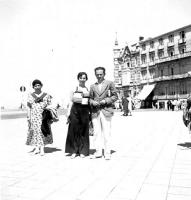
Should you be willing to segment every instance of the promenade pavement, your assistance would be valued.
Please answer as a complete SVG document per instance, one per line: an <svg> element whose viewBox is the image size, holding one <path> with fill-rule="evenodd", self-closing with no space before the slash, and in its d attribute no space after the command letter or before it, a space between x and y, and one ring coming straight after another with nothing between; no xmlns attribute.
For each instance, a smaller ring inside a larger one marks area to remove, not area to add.
<svg viewBox="0 0 191 200"><path fill-rule="evenodd" d="M31 147L25 145L27 129L26 119L22 118L15 119L1 120L0 147L0 200L96 200L191 200L191 140L187 130L182 121L182 111L143 111L141 112L133 112L133 116L125 117L120 112L116 112L113 119L112 130L112 159L108 161L103 158L96 159L82 158L78 157L72 159L64 154L64 148L67 131L66 119L62 115L59 122L53 124L52 128L54 137L54 143L46 147L44 156L30 154ZM91 145L91 149L94 149L93 142L93 137L90 137Z"/></svg>

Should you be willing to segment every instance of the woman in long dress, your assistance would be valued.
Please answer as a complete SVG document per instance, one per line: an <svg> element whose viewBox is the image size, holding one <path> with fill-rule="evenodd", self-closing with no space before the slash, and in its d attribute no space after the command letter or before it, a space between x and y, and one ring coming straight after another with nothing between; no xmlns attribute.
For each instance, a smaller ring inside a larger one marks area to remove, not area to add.
<svg viewBox="0 0 191 200"><path fill-rule="evenodd" d="M89 155L89 124L90 114L89 97L89 93L87 88L85 84L88 78L86 73L84 72L80 72L77 77L79 84L74 92L73 93L72 91L70 108L68 110L68 121L69 123L68 130L65 147L65 153L70 153L72 159L79 155L82 158Z"/></svg>
<svg viewBox="0 0 191 200"><path fill-rule="evenodd" d="M29 94L28 97L27 103L28 111L28 115L27 115L29 127L28 132L26 144L30 145L35 147L33 153L33 154L37 154L40 153L43 157L44 153L44 146L48 144L52 144L53 142L52 134L51 132L45 136L42 132L41 128L42 124L42 114L44 110L47 106L51 104L51 96L46 93L42 92L41 88L42 88L43 85L41 81L36 79L32 83L32 87L33 85L34 92Z"/></svg>
<svg viewBox="0 0 191 200"><path fill-rule="evenodd" d="M129 102L126 96L123 96L122 98L123 112L124 112L123 116L128 116L128 106Z"/></svg>

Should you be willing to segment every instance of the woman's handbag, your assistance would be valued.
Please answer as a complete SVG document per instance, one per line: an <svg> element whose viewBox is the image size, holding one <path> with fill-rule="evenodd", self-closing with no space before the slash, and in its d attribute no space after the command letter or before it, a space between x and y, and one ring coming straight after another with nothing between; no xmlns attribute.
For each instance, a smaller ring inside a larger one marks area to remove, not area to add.
<svg viewBox="0 0 191 200"><path fill-rule="evenodd" d="M43 112L45 112L45 111L49 112L50 118L51 116L51 121L54 122L60 121L59 120L57 109L49 107L50 108L45 108Z"/></svg>

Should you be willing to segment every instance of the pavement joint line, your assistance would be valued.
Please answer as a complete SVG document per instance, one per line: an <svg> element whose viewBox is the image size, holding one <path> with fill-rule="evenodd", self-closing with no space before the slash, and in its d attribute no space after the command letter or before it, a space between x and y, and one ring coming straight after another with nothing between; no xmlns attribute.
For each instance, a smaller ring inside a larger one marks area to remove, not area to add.
<svg viewBox="0 0 191 200"><path fill-rule="evenodd" d="M156 158L155 156L152 156L152 153L149 153L149 149L147 148L151 147L150 151L154 151L153 152L155 155L159 150L162 145L158 145L161 144L165 145L164 144L165 134L163 134L159 137L154 137L158 135L156 134L158 133L150 133L151 130L152 132L152 127L147 126L144 130L150 132L147 134L139 134L142 137L136 139L135 141L139 140L139 142L142 138L142 142L141 146L137 152L136 148L137 148L135 144L131 145L131 148L127 148L129 149L123 153L129 156L120 156L125 149L126 148L120 150L113 154L111 162L107 163L107 164L103 162L104 159L95 161L90 163L89 160L83 161L88 164L85 166L91 170L91 171L92 172L88 173L88 176L95 172L96 169L93 167L96 163L99 167L98 172L103 166L105 170L105 171L109 170L108 175L108 176L116 171L120 162L122 165L124 166L118 169L122 170L123 168L123 172L120 172L120 175L119 175L115 178L114 179L110 185L111 185L111 187L107 187L108 190L104 191L103 196L101 196L102 194L101 192L99 197L103 197L106 193L108 198L108 200L113 199L120 199L120 197L126 197L124 196L119 196L121 195L117 192L120 192L120 187L125 187L124 183L130 183L129 181L133 180L134 177L139 176L141 176L135 182L136 185L137 183L137 187L133 187L134 190L137 190L142 187L140 186L148 183L141 179L147 176L144 174L151 173L148 171L150 167L152 173L152 166L151 166ZM181 166L186 166L185 165L188 160L189 151L182 151L176 148L179 146L174 144L176 143L177 145L177 140L179 140L180 134L175 129L175 127L169 128L166 127L162 130L167 133L166 143L165 150L164 149L159 157L160 159L156 161L157 163L156 169L160 170L162 166L159 165L164 162L166 161L164 160L170 157L171 161L166 163L169 164L172 162L171 167L171 174L169 172L165 172L167 173L173 176L175 174L183 174L187 175L184 170L186 170L187 169L182 169L182 167L178 165L177 167L177 165L180 160L185 160L185 164ZM59 174L64 177L65 174L68 174L65 172L62 173L60 170L64 170L68 168L69 169L71 162L67 159L61 159L60 154L47 154L47 155L46 159L36 159L26 158L21 156L13 162L10 164L18 163L17 167L22 169L26 169L26 165L19 165L19 163L25 160L31 164L30 166L34 166L32 170L38 170L38 167L43 163L47 163L53 161L56 165L60 165L60 167L55 167L57 166L51 165L51 170L59 170ZM184 173L175 173L172 169L173 169L173 165L174 163L174 168L180 167ZM52 197L57 196L63 192L59 192L59 188L54 187L54 192ZM141 170L142 169L136 166L140 163L144 163L144 161L146 162L146 166ZM72 165L78 164L82 164L82 160L78 159L77 159L71 163L74 163ZM76 184L72 184L72 182L68 182L70 183L68 184L75 185L79 182L78 178L82 179L82 176L80 176L75 179ZM50 174L50 176L54 179L50 179L55 182L56 178L55 174ZM21 196L19 200L24 200L30 198L28 197L26 192L26 195L25 193L26 198L22 197ZM144 137L149 135L153 138L147 138L145 142ZM63 162L67 163L66 164L65 168L61 169L64 165L60 164ZM156 143L152 144L151 142L158 139L160 140ZM174 161L174 149L176 153L176 158ZM96 187L90 187L90 188L93 192ZM132 138L130 133L127 137L128 139L128 136L131 140ZM106 183L106 179L100 182L102 183ZM125 180L125 181L121 182L118 180L123 180L123 176ZM114 198L117 193L119 198ZM75 197L78 199L84 199L77 196ZM14 149L14 151L17 150L17 144ZM124 165L125 161L126 160L128 161L126 165ZM6 163L8 164L3 164L4 167L10 163ZM77 167L72 166L72 169L75 169ZM25 179L19 179L24 181L28 179L27 178ZM189 168L189 162L186 167L187 168ZM88 196L83 196L86 200ZM152 159L152 162L149 162L149 159ZM0 161L0 165L2 163L5 161ZM61 185L59 186L65 188L65 186ZM141 152L142 147L142 151L146 151L145 153ZM140 155L136 157L132 155ZM171 183L170 187L174 187ZM124 193L124 195L128 195L128 193ZM180 139L185 139L185 136ZM19 153L15 155L20 155L20 150ZM133 197L131 193L130 197L128 198ZM155 123L151 125L155 125L157 123L153 122ZM128 121L132 123L130 121L130 117ZM163 129L157 129L160 131ZM135 137L139 135L138 134L137 133ZM20 139L19 142L23 142ZM128 142L128 145L132 143ZM114 167L112 163L116 165ZM126 174L126 177L124 177L124 174ZM11 183L8 181L7 179L7 183ZM190 187L185 187L189 189L190 189ZM6 198L6 192L4 197ZM43 195L47 195L45 192ZM151 184L154 185L159 185L157 184ZM174 136L172 134L176 133ZM10 156L9 158L14 158ZM98 174L97 172L95 178ZM118 190L115 192L116 188ZM30 200L35 200L31 198ZM68 178L72 175L69 175ZM157 191L159 190L156 187ZM133 145L135 145L134 147L133 149ZM55 162L59 160L59 162ZM104 173L102 173L103 175L104 177ZM32 184L31 182L31 186L32 188ZM188 184L184 185L188 186ZM136 199L132 198L132 200ZM171 126L172 124L168 125ZM86 195L85 192L83 193ZM178 117L175 118L178 119ZM181 129L180 126L179 129ZM120 147L119 144L118 147ZM77 175L77 173L74 174ZM66 188L69 189L69 187ZM176 113L171 113L174 114ZM180 114L176 115L177 116ZM120 120L120 115L119 118ZM166 145L168 144L169 146ZM58 147L60 146L59 144ZM128 166L129 168L126 167ZM111 195L114 194L113 196Z"/></svg>
<svg viewBox="0 0 191 200"><path fill-rule="evenodd" d="M178 151L177 145L176 146L176 149L173 161L170 173L170 176L168 186L166 195L166 199L165 200L169 199L168 198L168 192L170 188L171 178L172 180L173 170L174 168L177 155L177 151ZM179 134L178 138L176 139L176 143L177 144L177 143L180 139L181 135Z"/></svg>
<svg viewBox="0 0 191 200"><path fill-rule="evenodd" d="M153 167L159 158L163 150L168 142L168 140L166 140L166 141L160 149L160 152L159 150L158 154L155 159L152 163L152 164L150 168L150 170L148 170L147 174L146 174L141 186L135 198L135 200L137 199L140 193L142 188L145 183L145 181L148 177L150 173L153 168ZM167 195L168 191L168 189L166 193ZM170 138L170 134L168 137Z"/></svg>

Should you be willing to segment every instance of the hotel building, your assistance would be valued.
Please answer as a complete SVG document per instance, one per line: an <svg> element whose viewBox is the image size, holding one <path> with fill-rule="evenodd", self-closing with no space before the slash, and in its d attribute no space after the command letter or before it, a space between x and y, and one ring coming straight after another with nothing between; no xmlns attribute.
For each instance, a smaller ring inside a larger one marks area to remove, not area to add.
<svg viewBox="0 0 191 200"><path fill-rule="evenodd" d="M123 85L123 73L125 73L122 68L125 64L126 60L123 59L124 54L119 55L118 62L119 67L121 70L120 74L121 82L121 89L128 88L128 90L134 97L143 101L143 107L152 107L153 102L157 101L161 108L167 107L167 100L182 100L187 98L191 93L191 25L183 27L158 36L153 38L146 39L140 38L139 42L131 46L131 54L127 56L129 56L130 61L129 67L129 71L131 72L129 84ZM120 60L122 60L122 64L120 64ZM118 73L115 71L116 75Z"/></svg>

